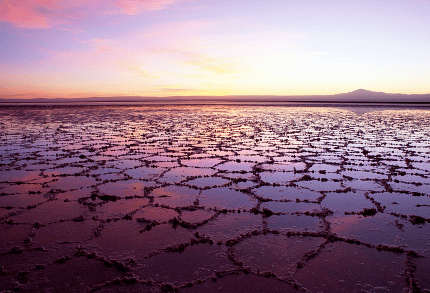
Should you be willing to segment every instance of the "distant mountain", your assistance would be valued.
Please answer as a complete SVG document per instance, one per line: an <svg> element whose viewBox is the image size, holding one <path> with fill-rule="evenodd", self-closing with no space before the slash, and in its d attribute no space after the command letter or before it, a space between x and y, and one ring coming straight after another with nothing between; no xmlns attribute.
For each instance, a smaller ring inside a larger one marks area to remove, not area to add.
<svg viewBox="0 0 430 293"><path fill-rule="evenodd" d="M410 95L404 94L393 94L381 92L376 92L363 89L358 89L351 92L332 95L297 96L296 98L302 101L306 100L307 101L318 102L316 101L330 102L334 102L373 103L430 103L430 94L414 94Z"/></svg>
<svg viewBox="0 0 430 293"><path fill-rule="evenodd" d="M376 92L363 89L357 89L357 90L347 93L337 94L340 95L357 96L366 96L370 95L377 96L382 96L393 95L391 94L390 94L382 92Z"/></svg>
<svg viewBox="0 0 430 293"><path fill-rule="evenodd" d="M159 103L164 101L168 102L181 101L250 101L297 102L328 102L377 103L430 103L430 94L414 94L410 95L404 94L392 94L381 92L375 92L363 89L358 89L351 92L332 95L307 95L297 96L251 95L229 96L181 96L159 97L126 96L108 97L67 98L38 98L32 99L0 98L0 103L66 103L109 102L155 102Z"/></svg>
<svg viewBox="0 0 430 293"><path fill-rule="evenodd" d="M344 101L365 102L408 102L415 101L417 102L421 100L423 101L427 98L430 103L430 95L416 95L396 94L392 94L381 92L375 92L363 89L359 89L348 93L345 93L334 95L335 98L340 99Z"/></svg>

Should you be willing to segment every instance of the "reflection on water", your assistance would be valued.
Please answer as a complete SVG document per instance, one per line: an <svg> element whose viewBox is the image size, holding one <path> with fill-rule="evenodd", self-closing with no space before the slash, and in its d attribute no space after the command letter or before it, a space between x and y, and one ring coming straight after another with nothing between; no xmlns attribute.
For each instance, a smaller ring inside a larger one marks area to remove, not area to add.
<svg viewBox="0 0 430 293"><path fill-rule="evenodd" d="M402 292L410 288L430 289L426 273L430 258L430 110L423 107L384 105L320 105L235 103L228 105L173 105L116 104L3 107L0 111L0 290L31 291L59 291L58 281L71 291L170 291L195 292L225 290L234 292L239 284L249 292L261 292L263 283L277 291L340 292ZM66 275L79 280L79 285L69 285Z"/></svg>

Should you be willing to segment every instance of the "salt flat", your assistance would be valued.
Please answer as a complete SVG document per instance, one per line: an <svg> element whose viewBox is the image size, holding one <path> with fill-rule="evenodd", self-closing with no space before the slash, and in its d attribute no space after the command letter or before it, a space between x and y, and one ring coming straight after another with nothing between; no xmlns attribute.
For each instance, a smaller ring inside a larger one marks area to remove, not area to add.
<svg viewBox="0 0 430 293"><path fill-rule="evenodd" d="M430 110L396 109L372 108L372 112L348 108L215 105L63 106L0 107L0 292L55 292L219 292L261 292L269 288L273 292L430 292L427 275L430 259Z"/></svg>

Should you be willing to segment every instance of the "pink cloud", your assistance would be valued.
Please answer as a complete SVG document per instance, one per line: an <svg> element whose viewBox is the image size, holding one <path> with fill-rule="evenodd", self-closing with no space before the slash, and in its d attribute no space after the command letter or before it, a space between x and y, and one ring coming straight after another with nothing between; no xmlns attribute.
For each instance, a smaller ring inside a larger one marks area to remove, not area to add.
<svg viewBox="0 0 430 293"><path fill-rule="evenodd" d="M146 10L157 10L164 9L166 5L172 4L178 0L115 0L111 5L119 9L118 13L124 13L129 15L133 15L138 14Z"/></svg>
<svg viewBox="0 0 430 293"><path fill-rule="evenodd" d="M69 23L84 18L85 16L122 14L135 15L147 11L164 9L167 6L179 2L193 0L72 0L2 0L0 3L0 21L12 23L14 26L22 28L49 28L58 24Z"/></svg>
<svg viewBox="0 0 430 293"><path fill-rule="evenodd" d="M0 20L5 22L9 22L13 24L18 27L29 28L46 28L50 26L47 18L43 15L32 10L30 6L22 3L12 1L8 1L4 0L1 5L0 16Z"/></svg>
<svg viewBox="0 0 430 293"><path fill-rule="evenodd" d="M17 27L26 28L47 28L51 27L56 23L65 23L69 19L77 19L82 17L82 14L88 6L86 1L82 0L76 0L72 1L62 0L4 0L1 2L0 21L8 22L11 23Z"/></svg>

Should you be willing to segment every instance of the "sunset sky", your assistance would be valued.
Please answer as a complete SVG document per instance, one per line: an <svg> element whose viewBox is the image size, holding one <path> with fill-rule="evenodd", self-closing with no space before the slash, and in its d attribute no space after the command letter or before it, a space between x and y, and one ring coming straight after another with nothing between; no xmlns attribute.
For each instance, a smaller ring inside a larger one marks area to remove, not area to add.
<svg viewBox="0 0 430 293"><path fill-rule="evenodd" d="M360 88L391 93L430 93L430 0L355 1L351 0L281 0L273 1L199 0L0 0L0 98L11 98L113 96L242 95L286 95L331 94L347 92Z"/></svg>

